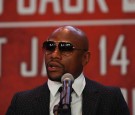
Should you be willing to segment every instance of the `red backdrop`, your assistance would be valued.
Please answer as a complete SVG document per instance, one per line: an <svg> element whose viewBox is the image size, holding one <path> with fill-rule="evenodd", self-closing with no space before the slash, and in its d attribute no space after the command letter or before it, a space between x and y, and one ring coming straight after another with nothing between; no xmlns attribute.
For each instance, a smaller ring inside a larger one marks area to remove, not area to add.
<svg viewBox="0 0 135 115"><path fill-rule="evenodd" d="M13 95L17 92L20 91L31 89L43 83L47 80L46 76L46 72L44 66L42 47L42 43L53 30L57 27L63 25L71 25L76 26L85 31L88 36L90 44L91 58L90 63L86 66L84 74L90 77L89 78L97 81L105 85L117 86L121 88L124 96L127 102L130 109L131 115L135 115L135 70L134 72L135 64L135 50L134 52L135 46L135 0L73 0L8 0L0 0L0 115L4 115L9 105Z"/></svg>

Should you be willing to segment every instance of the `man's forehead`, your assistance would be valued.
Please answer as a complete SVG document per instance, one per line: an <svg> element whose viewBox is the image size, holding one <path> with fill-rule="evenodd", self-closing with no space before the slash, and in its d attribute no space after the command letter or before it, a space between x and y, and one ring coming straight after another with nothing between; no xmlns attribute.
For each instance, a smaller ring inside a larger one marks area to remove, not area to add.
<svg viewBox="0 0 135 115"><path fill-rule="evenodd" d="M85 46L85 43L86 45L88 41L86 40L85 35L80 29L75 28L71 26L63 26L65 27L61 27L55 30L48 38L48 40L59 41L66 41L74 44L78 44L79 46L79 44Z"/></svg>
<svg viewBox="0 0 135 115"><path fill-rule="evenodd" d="M73 31L67 28L59 28L55 30L52 34L52 36L55 35L69 35L75 33Z"/></svg>
<svg viewBox="0 0 135 115"><path fill-rule="evenodd" d="M63 40L67 39L67 40L71 38L72 37L74 37L72 35L64 33L56 33L52 34L52 35L48 37L48 39L61 40L62 40L65 39Z"/></svg>
<svg viewBox="0 0 135 115"><path fill-rule="evenodd" d="M74 30L67 28L59 28L55 30L48 38L49 39L76 39L81 37L80 33L79 33Z"/></svg>

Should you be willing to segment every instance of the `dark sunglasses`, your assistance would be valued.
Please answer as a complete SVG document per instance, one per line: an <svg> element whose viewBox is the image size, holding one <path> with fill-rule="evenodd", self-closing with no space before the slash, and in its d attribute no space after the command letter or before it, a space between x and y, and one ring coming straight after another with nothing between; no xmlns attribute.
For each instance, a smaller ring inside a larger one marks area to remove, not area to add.
<svg viewBox="0 0 135 115"><path fill-rule="evenodd" d="M46 52L50 52L50 53L54 51L55 51L56 47L58 47L58 48L61 53L63 52L67 53L65 52L73 52L73 50L78 50L87 51L87 49L80 49L76 48L69 42L59 42L49 41L45 41L43 44L43 48Z"/></svg>

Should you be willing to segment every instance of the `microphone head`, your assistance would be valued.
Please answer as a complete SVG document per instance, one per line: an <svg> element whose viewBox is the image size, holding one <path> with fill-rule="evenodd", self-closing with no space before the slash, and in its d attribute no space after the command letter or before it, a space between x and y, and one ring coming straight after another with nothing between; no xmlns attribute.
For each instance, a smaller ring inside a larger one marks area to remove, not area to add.
<svg viewBox="0 0 135 115"><path fill-rule="evenodd" d="M66 73L62 76L61 81L62 82L65 80L71 80L73 84L74 80L74 78L72 74L68 73Z"/></svg>

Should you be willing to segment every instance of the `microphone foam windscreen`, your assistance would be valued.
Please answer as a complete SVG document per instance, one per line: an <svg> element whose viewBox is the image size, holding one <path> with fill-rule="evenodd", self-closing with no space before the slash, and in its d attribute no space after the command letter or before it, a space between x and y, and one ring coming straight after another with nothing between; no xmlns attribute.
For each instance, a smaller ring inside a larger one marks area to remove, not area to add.
<svg viewBox="0 0 135 115"><path fill-rule="evenodd" d="M72 80L70 81L74 82L74 78L72 74L68 73L66 73L62 76L61 81L62 82L65 80Z"/></svg>

